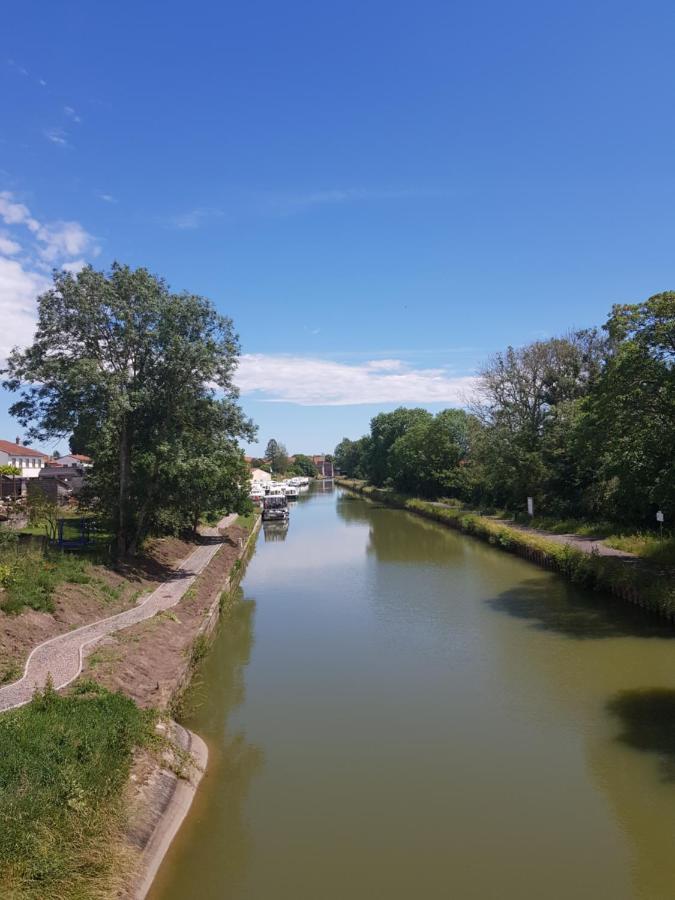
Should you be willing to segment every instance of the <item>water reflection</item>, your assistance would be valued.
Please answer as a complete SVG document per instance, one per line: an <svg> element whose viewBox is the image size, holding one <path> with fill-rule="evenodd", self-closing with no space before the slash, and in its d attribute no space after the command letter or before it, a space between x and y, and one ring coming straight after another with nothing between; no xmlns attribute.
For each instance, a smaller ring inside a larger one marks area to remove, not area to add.
<svg viewBox="0 0 675 900"><path fill-rule="evenodd" d="M675 630L661 619L623 601L585 590L557 579L543 580L538 577L523 582L487 602L491 608L517 618L531 621L532 627L540 630L554 632L582 640L607 638L628 637L671 639L675 636Z"/></svg>
<svg viewBox="0 0 675 900"><path fill-rule="evenodd" d="M284 541L288 535L289 521L288 520L284 522L277 522L269 521L263 523L264 542Z"/></svg>
<svg viewBox="0 0 675 900"><path fill-rule="evenodd" d="M347 523L362 523L370 525L367 551L375 555L378 561L384 562L427 563L444 566L450 565L461 560L467 544L458 533L417 516L340 492L337 501L337 513Z"/></svg>
<svg viewBox="0 0 675 900"><path fill-rule="evenodd" d="M314 493L331 494L335 492L335 485L332 479L326 479L324 480L317 480L312 483L313 491Z"/></svg>
<svg viewBox="0 0 675 900"><path fill-rule="evenodd" d="M199 732L207 741L209 748L208 768L188 821L181 830L172 848L172 856L163 867L149 897L162 897L169 886L182 897L194 897L194 873L210 868L215 858L219 861L219 883L205 879L199 883L199 900L221 900L225 884L232 888L242 881L250 865L251 837L245 822L244 809L252 780L262 769L264 762L263 750L250 742L241 730L230 730L229 721L232 714L245 700L244 671L249 662L253 643L254 601L244 601L242 591L238 589L229 608L223 615L218 636L187 698L193 710L185 724ZM209 823L206 827L201 811L205 806L209 807Z"/></svg>
<svg viewBox="0 0 675 900"><path fill-rule="evenodd" d="M658 756L662 780L666 782L675 782L675 690L661 689L652 689L623 691L608 703L608 711L620 721L622 730L616 739L631 748Z"/></svg>

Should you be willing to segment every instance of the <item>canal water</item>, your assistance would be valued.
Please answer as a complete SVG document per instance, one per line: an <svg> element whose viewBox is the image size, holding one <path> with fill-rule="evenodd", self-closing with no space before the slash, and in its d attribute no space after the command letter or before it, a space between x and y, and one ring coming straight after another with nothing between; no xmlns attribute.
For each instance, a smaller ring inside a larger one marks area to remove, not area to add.
<svg viewBox="0 0 675 900"><path fill-rule="evenodd" d="M237 602L229 611L191 692L193 712L187 721L209 744L210 762L192 810L158 875L151 900L388 900L630 898L675 898L675 631L634 608L581 591L533 565L449 529L327 487L307 496L292 510L289 530L261 533Z"/></svg>

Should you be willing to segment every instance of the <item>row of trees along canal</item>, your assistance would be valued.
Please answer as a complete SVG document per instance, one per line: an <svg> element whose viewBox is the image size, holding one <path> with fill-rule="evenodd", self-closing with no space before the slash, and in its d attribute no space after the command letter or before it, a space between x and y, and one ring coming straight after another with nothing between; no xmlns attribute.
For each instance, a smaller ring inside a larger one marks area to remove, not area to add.
<svg viewBox="0 0 675 900"><path fill-rule="evenodd" d="M284 444L273 438L267 442L265 457L251 459L251 466L272 473L282 475L292 475L312 477L316 476L318 471L316 465L310 457L304 454L297 454L290 458Z"/></svg>
<svg viewBox="0 0 675 900"><path fill-rule="evenodd" d="M534 497L535 508L555 518L572 517L638 525L653 525L657 509L672 520L675 504L675 292L665 292L638 304L614 306L603 328L580 331L495 354L478 373L476 394L468 411L451 409L433 416L423 408L400 409L373 417L370 433L358 440L343 439L335 450L335 464L342 473L425 498L453 497L468 503L523 510L527 496Z"/></svg>
<svg viewBox="0 0 675 900"><path fill-rule="evenodd" d="M238 394L232 380L240 350L231 319L219 315L207 299L186 292L173 294L164 281L145 270L114 264L108 274L88 267L76 275L61 271L53 273L53 287L38 298L38 323L32 346L11 352L3 386L21 394L10 410L34 441L71 436L71 450L93 456L94 466L86 486L90 505L114 530L119 554L134 552L147 533L174 533L197 524L203 517L229 511L245 512L248 507L249 473L238 441L254 439L256 430L237 403Z"/></svg>

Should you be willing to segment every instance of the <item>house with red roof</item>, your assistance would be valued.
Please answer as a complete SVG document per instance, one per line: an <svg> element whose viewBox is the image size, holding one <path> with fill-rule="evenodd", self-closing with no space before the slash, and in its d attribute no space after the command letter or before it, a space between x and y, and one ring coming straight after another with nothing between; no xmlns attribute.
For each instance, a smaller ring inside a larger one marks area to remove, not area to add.
<svg viewBox="0 0 675 900"><path fill-rule="evenodd" d="M78 466L84 468L90 468L93 464L93 459L87 455L71 453L63 456L59 456L58 463L67 466Z"/></svg>
<svg viewBox="0 0 675 900"><path fill-rule="evenodd" d="M15 442L0 439L0 465L10 465L20 470L22 478L37 478L49 458L47 454L29 447L23 446L17 436Z"/></svg>

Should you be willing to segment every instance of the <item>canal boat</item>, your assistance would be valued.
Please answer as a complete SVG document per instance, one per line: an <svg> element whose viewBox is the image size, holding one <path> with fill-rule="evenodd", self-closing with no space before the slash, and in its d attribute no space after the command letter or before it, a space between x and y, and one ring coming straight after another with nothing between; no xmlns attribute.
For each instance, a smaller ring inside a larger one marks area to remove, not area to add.
<svg viewBox="0 0 675 900"><path fill-rule="evenodd" d="M262 517L263 521L272 521L283 522L289 519L288 503L285 494L281 493L267 495L263 501Z"/></svg>

